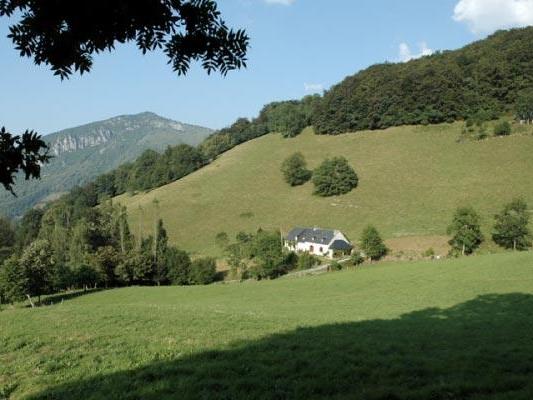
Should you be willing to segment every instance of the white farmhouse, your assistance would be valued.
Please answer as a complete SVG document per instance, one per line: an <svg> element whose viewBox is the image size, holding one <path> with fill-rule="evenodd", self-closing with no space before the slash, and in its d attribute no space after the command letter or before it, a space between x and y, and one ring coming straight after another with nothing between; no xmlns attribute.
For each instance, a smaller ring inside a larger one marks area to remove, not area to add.
<svg viewBox="0 0 533 400"><path fill-rule="evenodd" d="M291 251L300 252L307 252L314 255L332 258L351 254L353 246L343 233L338 230L334 230L317 228L306 228L298 227L291 230L285 239L285 247Z"/></svg>

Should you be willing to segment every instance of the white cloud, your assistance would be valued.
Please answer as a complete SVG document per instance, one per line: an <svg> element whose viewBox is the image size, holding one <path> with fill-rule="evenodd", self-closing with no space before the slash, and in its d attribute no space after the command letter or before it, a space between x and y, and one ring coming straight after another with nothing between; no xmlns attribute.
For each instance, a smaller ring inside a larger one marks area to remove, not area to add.
<svg viewBox="0 0 533 400"><path fill-rule="evenodd" d="M399 46L399 60L402 62L406 62L410 60L433 54L433 50L429 48L425 42L420 43L419 48L419 53L413 54L410 47L407 43L403 42Z"/></svg>
<svg viewBox="0 0 533 400"><path fill-rule="evenodd" d="M263 0L268 4L274 4L287 6L292 4L297 0Z"/></svg>
<svg viewBox="0 0 533 400"><path fill-rule="evenodd" d="M472 32L476 34L490 33L498 29L533 25L533 0L460 0L455 7L454 12L453 19L458 22L466 23Z"/></svg>
<svg viewBox="0 0 533 400"><path fill-rule="evenodd" d="M305 92L312 93L322 92L324 90L324 86L322 84L318 83L304 83L304 88Z"/></svg>

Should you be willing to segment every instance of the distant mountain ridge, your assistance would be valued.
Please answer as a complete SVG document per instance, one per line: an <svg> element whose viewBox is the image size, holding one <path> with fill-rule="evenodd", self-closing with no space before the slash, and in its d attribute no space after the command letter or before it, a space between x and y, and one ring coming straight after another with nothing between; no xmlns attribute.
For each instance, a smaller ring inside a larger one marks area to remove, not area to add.
<svg viewBox="0 0 533 400"><path fill-rule="evenodd" d="M16 216L48 198L56 197L77 185L83 184L125 162L133 160L147 149L162 151L169 145L186 144L195 146L212 133L212 129L175 121L150 112L131 115L122 115L100 121L93 122L47 135L43 137L50 147L50 152L54 157L49 164L43 167L41 181L25 181L19 177L15 189L17 198L6 192L0 194L0 212L9 216Z"/></svg>

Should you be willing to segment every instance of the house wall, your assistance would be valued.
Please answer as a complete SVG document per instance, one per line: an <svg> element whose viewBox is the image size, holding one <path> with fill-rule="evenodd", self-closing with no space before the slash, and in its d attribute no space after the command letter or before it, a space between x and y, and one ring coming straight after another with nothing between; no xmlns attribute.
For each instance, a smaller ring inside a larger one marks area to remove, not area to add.
<svg viewBox="0 0 533 400"><path fill-rule="evenodd" d="M299 242L294 246L290 246L286 243L286 247L290 250L298 252L307 252L314 255L319 256L323 256L331 258L333 256L332 252L326 244L319 244L308 242Z"/></svg>

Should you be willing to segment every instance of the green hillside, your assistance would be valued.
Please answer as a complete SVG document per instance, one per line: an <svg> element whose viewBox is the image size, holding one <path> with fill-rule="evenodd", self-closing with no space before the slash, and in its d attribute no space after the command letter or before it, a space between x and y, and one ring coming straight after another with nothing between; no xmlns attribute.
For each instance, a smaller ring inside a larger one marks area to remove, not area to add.
<svg viewBox="0 0 533 400"><path fill-rule="evenodd" d="M55 157L43 167L41 180L25 181L22 176L18 178L15 189L17 198L5 191L0 193L0 213L11 216L21 215L24 211L44 200L48 200L66 192L76 185L81 185L92 180L97 176L110 170L124 163L136 159L145 149L164 150L167 146L183 143L191 145L197 145L212 132L210 129L178 122L147 112L138 114L119 116L102 121L94 122L48 135L43 138L50 147L50 154Z"/></svg>
<svg viewBox="0 0 533 400"><path fill-rule="evenodd" d="M316 277L196 287L135 287L98 292L61 301L61 295L51 299L55 305L34 309L6 309L0 312L0 398L21 399L231 399L411 399L529 399L533 396L532 369L533 252L472 257L446 261L380 264Z"/></svg>
<svg viewBox="0 0 533 400"><path fill-rule="evenodd" d="M269 134L236 147L202 169L180 180L147 193L120 196L116 199L127 206L133 232L150 230L154 216L160 215L168 230L171 242L187 250L202 254L220 254L214 243L214 236L223 230L232 236L240 231L256 231L259 227L286 231L296 225L341 228L351 239L357 239L366 224L375 224L396 250L416 249L422 251L433 245L446 252L444 234L456 207L470 204L481 213L485 234L489 238L493 215L508 201L521 195L533 205L533 136L530 132L480 141L456 142L463 124L458 123L431 126L409 126L334 136L313 135L309 130L295 138L286 139L274 134ZM280 169L281 162L294 151L301 151L313 169L326 157L345 156L360 176L359 186L349 194L337 197L322 198L312 195L313 188L311 182L293 189L283 181Z"/></svg>

